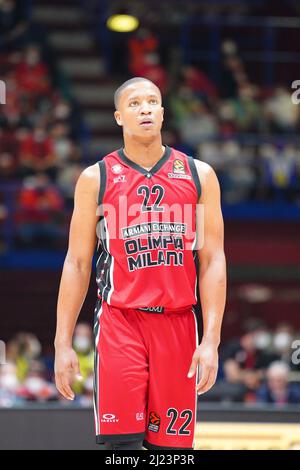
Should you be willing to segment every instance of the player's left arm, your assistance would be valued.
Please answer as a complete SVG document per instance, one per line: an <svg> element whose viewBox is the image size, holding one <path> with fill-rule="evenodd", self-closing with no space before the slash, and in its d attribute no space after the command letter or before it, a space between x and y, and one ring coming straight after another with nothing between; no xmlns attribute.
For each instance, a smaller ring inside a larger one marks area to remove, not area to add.
<svg viewBox="0 0 300 470"><path fill-rule="evenodd" d="M226 292L226 263L224 251L224 229L220 198L220 189L217 177L213 169L205 163L200 161L195 161L201 185L201 196L199 202L202 206L198 212L202 216L198 218L197 236L203 240L198 249L199 269L199 290L203 320L203 335L201 343L194 352L188 377L192 377L200 365L200 380L196 387L199 394L207 392L215 383L218 369L218 349L220 341L222 320L225 306Z"/></svg>

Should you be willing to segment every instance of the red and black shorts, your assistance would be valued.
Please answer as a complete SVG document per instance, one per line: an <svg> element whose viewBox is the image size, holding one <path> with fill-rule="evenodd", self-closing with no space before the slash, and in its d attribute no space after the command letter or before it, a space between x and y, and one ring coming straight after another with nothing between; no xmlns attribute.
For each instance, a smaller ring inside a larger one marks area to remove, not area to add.
<svg viewBox="0 0 300 470"><path fill-rule="evenodd" d="M147 449L178 448L193 448L196 413L196 377L191 378L187 377L193 354L198 343L196 318L192 306L178 310L148 311L137 309L122 309L114 307L99 299L95 312L95 393L94 400L96 439L98 444L113 441L143 440Z"/></svg>

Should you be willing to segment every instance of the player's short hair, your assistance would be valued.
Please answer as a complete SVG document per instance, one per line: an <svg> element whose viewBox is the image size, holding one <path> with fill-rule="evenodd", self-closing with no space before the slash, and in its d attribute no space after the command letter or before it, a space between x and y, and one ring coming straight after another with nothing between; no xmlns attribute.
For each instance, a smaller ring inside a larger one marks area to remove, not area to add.
<svg viewBox="0 0 300 470"><path fill-rule="evenodd" d="M152 84L156 87L160 94L161 94L159 89L155 83L148 79L143 77L134 77L124 82L122 85L118 87L114 94L114 101L115 109L117 110L118 108L121 94L125 88L135 83L144 81L148 82Z"/></svg>

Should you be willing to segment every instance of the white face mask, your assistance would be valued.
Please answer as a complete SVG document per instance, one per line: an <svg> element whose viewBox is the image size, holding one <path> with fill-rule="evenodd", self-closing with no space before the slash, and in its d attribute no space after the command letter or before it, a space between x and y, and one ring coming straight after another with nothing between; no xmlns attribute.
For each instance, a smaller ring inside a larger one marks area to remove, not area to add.
<svg viewBox="0 0 300 470"><path fill-rule="evenodd" d="M274 347L278 352L282 352L290 347L293 339L291 335L287 332L282 332L275 334L273 341Z"/></svg>
<svg viewBox="0 0 300 470"><path fill-rule="evenodd" d="M56 154L58 154L59 158L64 159L68 157L70 155L71 149L70 141L65 138L60 139L62 140L58 140L55 142L55 146Z"/></svg>
<svg viewBox="0 0 300 470"><path fill-rule="evenodd" d="M93 377L88 377L85 382L84 387L86 390L90 392L93 391L94 387L94 384Z"/></svg>
<svg viewBox="0 0 300 470"><path fill-rule="evenodd" d="M35 141L40 142L42 142L45 138L46 136L44 130L40 129L38 129L34 131L34 137Z"/></svg>
<svg viewBox="0 0 300 470"><path fill-rule="evenodd" d="M39 54L35 52L31 52L33 53L28 53L26 57L26 61L28 65L33 66L31 65L36 65L39 61Z"/></svg>
<svg viewBox="0 0 300 470"><path fill-rule="evenodd" d="M257 349L262 350L266 349L270 346L272 338L271 334L267 332L263 331L259 332L255 335L255 345Z"/></svg>
<svg viewBox="0 0 300 470"><path fill-rule="evenodd" d="M55 117L58 119L63 119L68 117L70 113L70 108L68 107L69 106L64 104L61 104L57 105L54 111Z"/></svg>
<svg viewBox="0 0 300 470"><path fill-rule="evenodd" d="M91 346L91 342L89 338L85 336L75 336L73 343L74 348L79 352L85 352L89 350Z"/></svg>
<svg viewBox="0 0 300 470"><path fill-rule="evenodd" d="M27 357L33 358L37 358L40 355L41 351L41 345L39 341L35 338L31 338L29 342L29 345L27 349Z"/></svg>
<svg viewBox="0 0 300 470"><path fill-rule="evenodd" d="M2 388L6 390L12 391L16 389L18 385L18 380L16 376L12 374L4 374L0 379L0 388Z"/></svg>
<svg viewBox="0 0 300 470"><path fill-rule="evenodd" d="M40 393L41 391L44 387L44 380L38 377L30 377L29 379L28 377L24 383L25 387L27 388L29 392L35 395L36 394Z"/></svg>

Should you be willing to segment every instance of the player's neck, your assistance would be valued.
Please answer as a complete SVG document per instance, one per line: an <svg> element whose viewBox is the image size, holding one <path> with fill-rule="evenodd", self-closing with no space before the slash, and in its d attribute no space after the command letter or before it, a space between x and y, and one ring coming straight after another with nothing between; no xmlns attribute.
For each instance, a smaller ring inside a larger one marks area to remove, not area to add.
<svg viewBox="0 0 300 470"><path fill-rule="evenodd" d="M129 141L125 139L124 144L124 152L127 157L135 163L142 167L148 169L152 168L161 157L163 156L165 149L162 144L161 139L157 141L152 142L148 144L133 141Z"/></svg>

